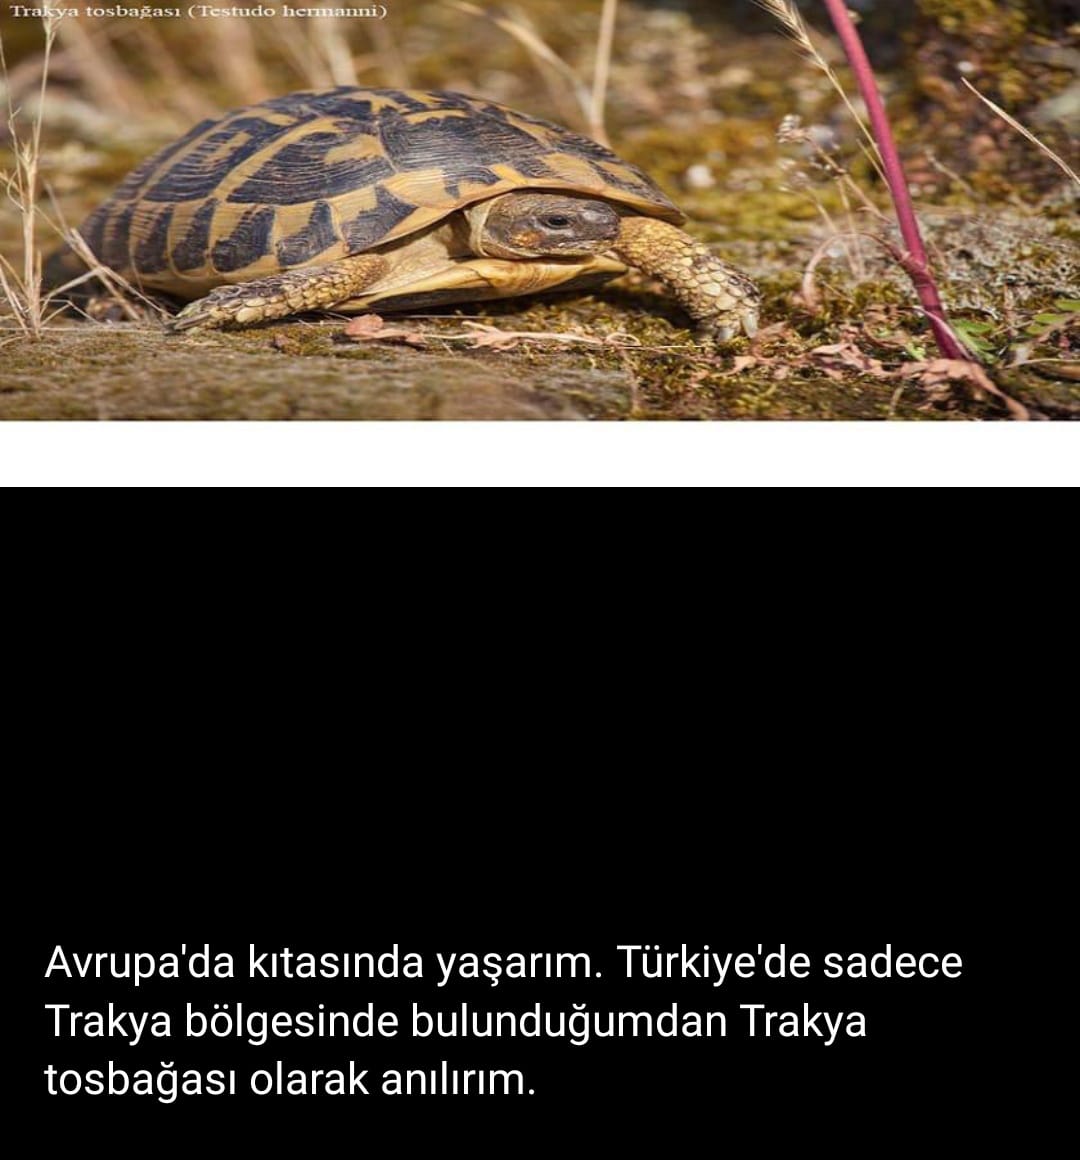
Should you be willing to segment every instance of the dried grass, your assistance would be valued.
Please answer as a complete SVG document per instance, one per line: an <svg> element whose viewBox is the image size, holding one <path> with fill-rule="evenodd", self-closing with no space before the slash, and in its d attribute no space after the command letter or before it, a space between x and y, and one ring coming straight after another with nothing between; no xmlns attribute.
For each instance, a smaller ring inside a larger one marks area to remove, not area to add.
<svg viewBox="0 0 1080 1160"><path fill-rule="evenodd" d="M10 85L6 84L8 72L2 37L0 33L0 74L4 76L7 95L7 125L14 161L13 170L0 172L3 193L14 206L21 218L23 250L22 270L18 270L8 259L0 255L0 290L22 335L31 339L40 339L48 319L49 302L42 290L42 256L36 240L36 229L40 214L39 208L41 140L50 62L61 19L56 16L43 19L45 41L37 105L30 119L28 133L23 131L19 109L15 106Z"/></svg>
<svg viewBox="0 0 1080 1160"><path fill-rule="evenodd" d="M448 6L464 13L490 21L517 41L524 47L548 86L552 98L564 119L571 121L581 121L589 135L602 144L611 146L605 123L606 101L618 0L604 0L591 90L569 63L556 53L531 25L523 12L513 16L493 14L467 0L445 0ZM551 71L568 86L578 108L568 107L562 89L549 83Z"/></svg>
<svg viewBox="0 0 1080 1160"><path fill-rule="evenodd" d="M1080 187L1080 176L1054 151L1002 108L977 90L966 78L961 77L962 83L977 97L1012 128L1023 136L1040 150L1075 183Z"/></svg>
<svg viewBox="0 0 1080 1160"><path fill-rule="evenodd" d="M618 14L618 0L604 0L597 45L593 84L589 110L590 126L597 140L609 145L605 125L606 103L611 67L615 28Z"/></svg>
<svg viewBox="0 0 1080 1160"><path fill-rule="evenodd" d="M822 72L842 101L863 136L867 155L883 182L885 177L881 167L881 158L877 143L869 126L854 105L832 67L812 41L808 29L794 0L753 0L759 6L773 15L788 36L808 61Z"/></svg>

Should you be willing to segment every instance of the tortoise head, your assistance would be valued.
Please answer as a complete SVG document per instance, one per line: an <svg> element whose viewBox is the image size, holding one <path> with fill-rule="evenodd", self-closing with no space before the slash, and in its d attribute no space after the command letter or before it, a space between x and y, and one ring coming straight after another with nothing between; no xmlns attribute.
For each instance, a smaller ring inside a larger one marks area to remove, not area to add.
<svg viewBox="0 0 1080 1160"><path fill-rule="evenodd" d="M614 206L603 200L581 196L530 191L508 193L470 207L465 211L469 222L471 248L475 254L490 257L520 259L551 257L580 258L603 253L611 248L620 231L620 214Z"/></svg>

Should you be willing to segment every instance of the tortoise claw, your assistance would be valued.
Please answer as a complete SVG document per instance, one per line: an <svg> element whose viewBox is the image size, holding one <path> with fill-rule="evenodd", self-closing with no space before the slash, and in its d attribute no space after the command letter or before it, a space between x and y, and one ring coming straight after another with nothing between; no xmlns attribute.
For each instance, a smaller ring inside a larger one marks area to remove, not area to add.
<svg viewBox="0 0 1080 1160"><path fill-rule="evenodd" d="M199 308L201 304L197 302L190 304L173 317L165 321L164 326L167 333L181 333L187 330L204 325L212 321L205 311Z"/></svg>
<svg viewBox="0 0 1080 1160"><path fill-rule="evenodd" d="M753 338L758 331L759 317L757 310L748 310L735 317L730 313L723 316L723 322L716 319L704 320L697 325L696 332L699 340L721 343L730 341L743 333L749 338Z"/></svg>

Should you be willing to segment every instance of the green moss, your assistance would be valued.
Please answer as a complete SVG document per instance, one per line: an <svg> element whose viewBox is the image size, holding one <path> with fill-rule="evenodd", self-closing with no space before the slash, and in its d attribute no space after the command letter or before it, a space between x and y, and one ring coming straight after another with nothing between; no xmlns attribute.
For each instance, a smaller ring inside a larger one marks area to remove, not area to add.
<svg viewBox="0 0 1080 1160"><path fill-rule="evenodd" d="M966 38L980 37L989 38L1004 45L1012 44L1027 31L1029 20L1028 6L1021 2L1003 4L998 0L917 0L917 7L922 15L937 22L945 32Z"/></svg>

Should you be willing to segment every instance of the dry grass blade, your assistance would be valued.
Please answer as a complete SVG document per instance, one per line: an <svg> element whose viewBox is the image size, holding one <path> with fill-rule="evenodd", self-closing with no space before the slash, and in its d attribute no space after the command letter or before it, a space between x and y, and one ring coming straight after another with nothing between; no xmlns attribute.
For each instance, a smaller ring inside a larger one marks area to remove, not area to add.
<svg viewBox="0 0 1080 1160"><path fill-rule="evenodd" d="M50 16L42 21L45 37L37 104L30 121L29 137L23 137L18 123L19 111L14 106L9 85L7 119L14 160L14 170L0 174L6 196L13 202L21 217L23 239L23 268L20 275L5 259L0 274L0 288L23 335L29 338L40 338L46 322L47 303L42 294L42 261L35 234L39 213L37 202L42 129L51 55L62 17ZM0 72L6 79L8 72L2 38L0 34Z"/></svg>
<svg viewBox="0 0 1080 1160"><path fill-rule="evenodd" d="M571 66L564 60L532 29L523 23L490 13L466 0L445 0L449 6L459 11L488 20L518 41L528 51L535 62L541 62L555 71L567 83L577 102L579 114L587 123L589 130L593 131L591 111L592 105L592 95ZM559 101L558 89L554 89L552 93L555 100ZM546 73L541 69L541 75L546 77Z"/></svg>
<svg viewBox="0 0 1080 1160"><path fill-rule="evenodd" d="M207 99L191 81L190 75L181 68L177 57L168 47L152 19L139 22L133 33L141 51L157 75L165 81L171 104L186 120L194 123L218 112L213 102ZM230 56L231 70L234 75L241 71L238 57ZM213 24L214 29L239 23L235 21L220 21Z"/></svg>
<svg viewBox="0 0 1080 1160"><path fill-rule="evenodd" d="M813 43L801 14L794 0L753 0L762 8L774 16L791 39L806 56L826 77L859 127L867 145L867 155L881 179L885 180L881 167L878 145L868 125L853 105L835 72Z"/></svg>
<svg viewBox="0 0 1080 1160"><path fill-rule="evenodd" d="M331 87L331 76L309 36L296 36L286 25L294 22L280 20L275 17L258 22L265 29L271 45L292 67L305 84L314 89ZM223 21L224 25L232 21Z"/></svg>
<svg viewBox="0 0 1080 1160"><path fill-rule="evenodd" d="M144 317L131 306L131 299L137 299L163 319L170 317L169 312L158 303L147 297L128 281L114 271L104 266L76 230L64 230L64 238L67 243L88 268L87 273L61 287L55 293L59 294L95 277L105 286L111 297L130 320L141 321Z"/></svg>
<svg viewBox="0 0 1080 1160"><path fill-rule="evenodd" d="M440 335L444 338L471 338L477 347L514 343L520 340L604 346L632 346L636 348L641 346L640 341L623 332L601 337L569 332L515 331L504 331L488 324L467 321L462 324L476 333L472 335Z"/></svg>
<svg viewBox="0 0 1080 1160"><path fill-rule="evenodd" d="M411 87L411 83L408 66L405 57L388 21L374 20L364 22L375 50L375 57L383 71L385 77L392 86L407 89Z"/></svg>
<svg viewBox="0 0 1080 1160"><path fill-rule="evenodd" d="M213 50L218 60L229 62L227 76L231 87L241 100L253 103L264 99L273 93L275 87L261 65L252 27L266 21L249 21L242 19L224 19L205 22L213 40Z"/></svg>
<svg viewBox="0 0 1080 1160"><path fill-rule="evenodd" d="M138 82L113 44L113 28L124 24L119 20L100 20L80 15L75 8L68 16L44 18L55 23L54 33L59 32L61 41L69 51L72 65L98 107L112 110L124 117L145 106L145 98Z"/></svg>
<svg viewBox="0 0 1080 1160"><path fill-rule="evenodd" d="M345 337L355 342L389 342L421 347L437 342L467 342L472 349L509 350L522 341L557 344L584 345L622 350L669 349L665 348L645 348L635 336L620 331L604 336L596 336L575 332L560 332L504 330L486 323L463 321L466 332L423 331L387 323L384 318L374 313L353 318L342 332ZM417 320L413 318L405 320L406 324Z"/></svg>
<svg viewBox="0 0 1080 1160"><path fill-rule="evenodd" d="M589 110L590 130L595 139L606 145L611 145L606 132L605 114L615 29L618 12L618 0L604 0L597 47L593 86Z"/></svg>
<svg viewBox="0 0 1080 1160"><path fill-rule="evenodd" d="M29 333L26 322L17 305L21 300L17 275L13 278L9 272L11 268L7 260L0 256L0 292L11 310L14 318L21 332L28 335Z"/></svg>
<svg viewBox="0 0 1080 1160"><path fill-rule="evenodd" d="M1011 127L1039 149L1052 161L1075 183L1080 187L1080 176L1056 153L1001 107L978 91L966 78L960 77L962 83L997 115Z"/></svg>
<svg viewBox="0 0 1080 1160"><path fill-rule="evenodd" d="M357 86L358 79L350 48L343 30L342 18L334 16L312 22L311 36L327 66L334 84Z"/></svg>

